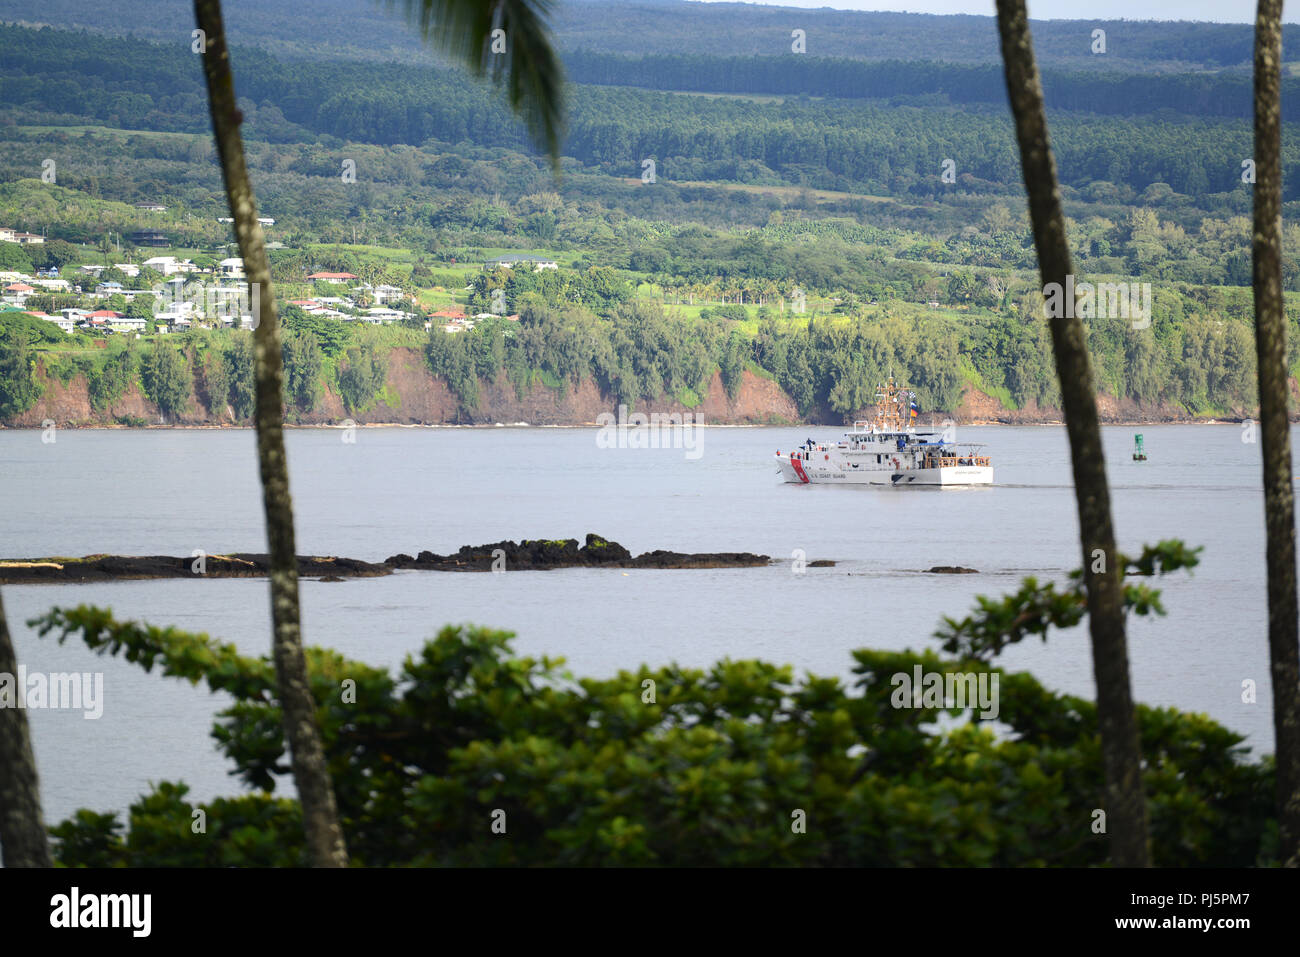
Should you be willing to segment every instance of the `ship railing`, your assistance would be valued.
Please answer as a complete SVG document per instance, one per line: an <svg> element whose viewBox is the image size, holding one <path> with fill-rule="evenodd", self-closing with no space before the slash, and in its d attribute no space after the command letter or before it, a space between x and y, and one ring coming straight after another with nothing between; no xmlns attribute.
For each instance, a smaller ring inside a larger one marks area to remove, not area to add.
<svg viewBox="0 0 1300 957"><path fill-rule="evenodd" d="M987 456L963 455L927 455L925 459L924 468L936 468L966 466L991 467L991 457Z"/></svg>

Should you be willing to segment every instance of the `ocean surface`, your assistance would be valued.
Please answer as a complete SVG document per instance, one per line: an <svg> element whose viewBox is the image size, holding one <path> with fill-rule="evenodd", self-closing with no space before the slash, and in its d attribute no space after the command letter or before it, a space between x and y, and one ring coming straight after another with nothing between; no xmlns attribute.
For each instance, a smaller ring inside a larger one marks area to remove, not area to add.
<svg viewBox="0 0 1300 957"><path fill-rule="evenodd" d="M726 656L792 663L800 672L849 677L852 648L938 649L932 634L943 616L964 616L978 596L1009 593L1028 575L1061 580L1081 560L1065 430L1060 427L962 428L957 441L986 443L995 468L996 487L943 491L784 485L778 480L771 454L811 438L834 441L840 428L709 428L697 431L694 448L602 448L594 428L359 428L350 444L338 430L291 430L287 436L300 553L382 560L391 555L521 538L579 538L594 531L633 550L753 551L785 560L768 568L660 571L576 570L466 574L408 571L377 579L301 583L305 639L372 664L395 667L445 623L470 622L511 630L520 654L563 656L575 675L607 676L643 663L704 666ZM1239 425L1106 428L1106 455L1121 550L1172 537L1205 547L1199 568L1160 581L1168 616L1129 622L1134 695L1143 703L1205 713L1243 735L1256 754L1272 750L1260 448ZM197 800L240 791L208 732L227 697L35 634L24 622L54 606L105 605L122 617L210 633L257 655L270 650L268 586L264 580L170 580L81 585L9 586L2 593L20 661L31 671L104 673L103 715L94 721L73 710L30 711L47 819L53 824L81 807L122 811L154 782L184 780ZM248 430L61 430L47 443L39 431L0 431L0 557L266 551L254 437ZM1028 670L1053 689L1092 698L1095 693L1087 631L1077 629L1013 647L999 661L1009 670ZM794 572L794 558L835 560L835 567ZM928 575L934 565L967 565L978 575ZM1132 462L1133 436L1144 434L1148 461ZM1246 678L1259 688L1255 703L1241 701Z"/></svg>

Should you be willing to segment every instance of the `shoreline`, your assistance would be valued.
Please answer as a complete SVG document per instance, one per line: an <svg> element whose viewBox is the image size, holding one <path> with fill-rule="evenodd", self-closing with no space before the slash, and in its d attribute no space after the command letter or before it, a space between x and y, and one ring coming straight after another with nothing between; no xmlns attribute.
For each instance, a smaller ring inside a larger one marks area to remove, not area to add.
<svg viewBox="0 0 1300 957"><path fill-rule="evenodd" d="M282 427L288 430L399 429L420 430L462 429L475 430L512 429L602 429L608 427L594 422L559 424L535 424L524 422L496 423L419 423L385 422L342 424L300 424L285 422ZM179 424L151 423L143 425L125 425L117 423L79 424L56 424L52 427L58 430L83 431L255 431L255 426L238 424ZM1248 419L1197 419L1128 420L1102 421L1101 427L1135 428L1164 426L1239 426ZM798 422L780 424L691 422L690 428L731 429L806 429L851 428L849 424ZM1043 420L1028 422L1010 422L995 420L955 421L958 427L1000 428L1065 427L1065 420ZM50 426L0 424L0 431L42 432ZM1300 425L1300 415L1290 418L1291 425ZM944 426L935 423L924 427L939 430ZM674 428L684 428L689 426L670 426Z"/></svg>

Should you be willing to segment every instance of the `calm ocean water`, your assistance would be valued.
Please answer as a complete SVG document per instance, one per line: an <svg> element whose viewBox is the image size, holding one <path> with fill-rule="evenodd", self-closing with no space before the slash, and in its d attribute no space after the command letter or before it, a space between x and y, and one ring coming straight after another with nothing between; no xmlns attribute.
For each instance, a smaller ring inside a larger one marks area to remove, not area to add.
<svg viewBox="0 0 1300 957"><path fill-rule="evenodd" d="M380 560L397 552L440 551L503 539L607 536L632 550L753 551L781 558L834 559L837 567L792 574L791 565L731 570L518 572L501 575L407 572L380 579L302 584L305 640L374 664L395 666L446 622L473 622L515 631L519 653L563 655L576 675L604 676L642 663L702 666L723 657L758 657L819 674L848 676L851 648L938 648L931 635L943 616L967 613L977 594L1001 595L1027 575L1060 579L1081 562L1065 432L1057 427L962 428L959 441L988 443L999 484L994 488L937 491L788 486L779 482L770 456L807 438L836 439L839 428L704 429L698 449L600 449L593 429L361 429L351 445L335 430L296 430L287 434L300 552ZM1121 549L1176 536L1205 548L1199 569L1162 582L1168 617L1130 622L1134 694L1145 703L1202 712L1245 735L1255 752L1272 750L1259 446L1243 442L1240 425L1107 428L1106 451ZM24 622L55 605L110 605L117 615L207 632L257 654L269 649L269 606L265 581L210 580L6 587L4 597L20 660L32 671L103 671L106 703L99 721L68 710L30 713L48 820L59 821L79 807L121 811L153 781L184 779L199 800L239 790L208 734L215 713L228 699L67 644L37 638ZM48 444L37 431L0 431L0 557L265 551L252 431L83 431L62 431ZM1014 647L1001 661L1061 691L1094 697L1087 632L1078 629ZM938 564L974 567L978 575L928 575L923 570ZM1131 462L1134 431L1144 433L1149 461ZM1241 702L1242 680L1258 683L1258 702Z"/></svg>

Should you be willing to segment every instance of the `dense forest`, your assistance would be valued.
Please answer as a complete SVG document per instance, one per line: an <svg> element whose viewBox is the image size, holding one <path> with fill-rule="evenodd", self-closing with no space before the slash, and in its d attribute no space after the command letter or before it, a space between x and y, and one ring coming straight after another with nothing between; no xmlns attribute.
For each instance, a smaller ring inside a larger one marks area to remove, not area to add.
<svg viewBox="0 0 1300 957"><path fill-rule="evenodd" d="M625 60L588 56L577 58L564 154L616 176L640 176L645 158L655 158L658 178L680 181L715 179L933 197L961 188L1018 192L1020 176L997 69L920 62L905 64L797 59L789 68L768 57L737 61L707 57ZM1242 186L1242 162L1250 156L1248 81L1236 76L1116 77L1072 73L1048 79L1056 108L1052 132L1063 184L1080 190L1100 182L1138 193L1160 182L1180 194L1230 193ZM527 151L527 136L494 92L456 72L430 69L381 70L365 62L294 63L247 48L237 54L252 135L274 143L351 141L384 145L465 142ZM53 31L0 28L1 93L8 118L46 114L46 123L98 123L131 129L203 133L208 125L197 59L184 47ZM779 102L694 97L581 83L586 75L597 81L643 82L670 89L800 93ZM1105 103L1163 112L1159 123L1148 115L1099 117L1096 111ZM1300 158L1291 143L1285 154L1286 173L1294 170ZM1300 96L1284 97L1284 110L1300 111ZM953 183L942 179L945 160L953 161ZM1300 176L1287 175L1288 190L1300 190ZM834 99L853 90L852 100Z"/></svg>
<svg viewBox="0 0 1300 957"><path fill-rule="evenodd" d="M791 30L804 29L808 55L891 61L923 50L927 59L957 63L998 63L997 36L990 16L941 16L823 9L799 9L735 3L694 3L683 0L566 0L555 5L553 22L557 44L565 54L581 51L632 55L681 53L729 56L776 56L791 52ZM1245 24L1095 20L1033 22L1036 52L1044 66L1154 73L1250 69L1252 28ZM290 0L227 0L228 31L236 44L257 46L290 59L348 58L390 62L427 62L430 55L403 21L398 7L381 4L357 4L347 0L316 0L310 30L302 29L301 6ZM130 35L188 45L193 12L179 0L121 0L110 7L89 6L76 0L43 0L41 22L116 35ZM30 22L30 8L21 0L0 0L0 20ZM1092 30L1101 28L1108 34L1105 55L1093 53ZM1284 27L1284 46L1295 49L1298 27Z"/></svg>

